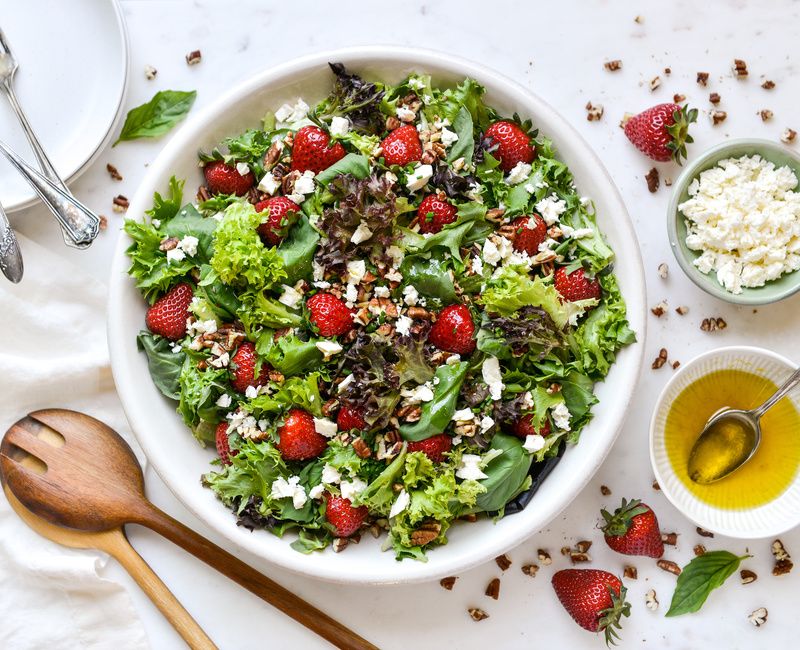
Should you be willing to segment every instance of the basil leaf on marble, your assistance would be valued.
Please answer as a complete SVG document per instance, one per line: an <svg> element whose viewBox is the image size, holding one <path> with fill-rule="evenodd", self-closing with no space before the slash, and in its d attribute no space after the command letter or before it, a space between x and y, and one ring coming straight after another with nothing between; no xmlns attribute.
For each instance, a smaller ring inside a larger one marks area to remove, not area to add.
<svg viewBox="0 0 800 650"><path fill-rule="evenodd" d="M728 577L736 571L742 560L752 556L746 555L739 557L727 551L711 551L695 558L686 566L678 577L676 588L668 611L665 616L670 617L698 611L702 606L711 592L722 585Z"/></svg>
<svg viewBox="0 0 800 650"><path fill-rule="evenodd" d="M166 90L157 92L150 101L132 109L128 113L120 134L113 146L122 141L127 141L145 137L155 137L165 134L184 118L191 108L196 98L196 91L181 91Z"/></svg>

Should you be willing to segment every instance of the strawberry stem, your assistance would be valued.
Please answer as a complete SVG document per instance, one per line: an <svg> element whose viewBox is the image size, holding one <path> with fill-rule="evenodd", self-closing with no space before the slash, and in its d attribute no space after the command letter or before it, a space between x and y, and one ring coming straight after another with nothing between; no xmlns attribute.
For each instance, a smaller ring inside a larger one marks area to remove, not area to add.
<svg viewBox="0 0 800 650"><path fill-rule="evenodd" d="M620 507L616 509L613 515L604 509L600 511L606 523L601 528L605 535L616 537L624 535L628 532L632 524L632 520L637 516L648 512L648 506L641 505L641 501L636 499L629 501L623 498Z"/></svg>
<svg viewBox="0 0 800 650"><path fill-rule="evenodd" d="M686 144L693 143L693 139L689 132L689 125L697 120L698 113L698 109L691 109L686 105L677 110L673 114L673 124L666 128L671 137L671 141L667 144L667 148L670 150L673 160L680 165L682 164L682 159L687 157Z"/></svg>
<svg viewBox="0 0 800 650"><path fill-rule="evenodd" d="M622 585L618 595L611 586L607 586L612 602L611 607L601 611L598 623L598 631L603 630L606 643L607 646L616 645L617 640L621 638L618 633L621 628L621 617L630 617L630 604L625 600L626 592L626 588Z"/></svg>

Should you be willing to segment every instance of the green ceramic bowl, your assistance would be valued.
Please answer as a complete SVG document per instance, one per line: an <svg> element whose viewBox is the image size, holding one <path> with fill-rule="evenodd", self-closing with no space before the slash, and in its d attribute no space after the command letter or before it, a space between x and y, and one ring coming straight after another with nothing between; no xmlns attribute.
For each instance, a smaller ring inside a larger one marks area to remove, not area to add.
<svg viewBox="0 0 800 650"><path fill-rule="evenodd" d="M778 279L756 288L744 288L740 294L733 294L720 285L714 272L707 275L700 272L692 262L701 254L686 247L687 230L684 218L677 206L689 198L688 189L692 181L704 171L713 167L721 160L757 154L779 167L788 165L800 180L800 156L777 143L766 140L748 138L729 141L711 148L687 166L674 184L672 194L667 213L667 223L668 235L672 250L681 268L693 282L709 294L731 303L747 305L760 305L779 301L800 290L800 271L785 274Z"/></svg>

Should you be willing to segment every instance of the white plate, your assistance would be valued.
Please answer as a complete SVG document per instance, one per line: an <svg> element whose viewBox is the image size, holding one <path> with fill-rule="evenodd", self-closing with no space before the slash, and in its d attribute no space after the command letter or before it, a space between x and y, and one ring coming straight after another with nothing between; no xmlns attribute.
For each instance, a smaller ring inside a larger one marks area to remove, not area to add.
<svg viewBox="0 0 800 650"><path fill-rule="evenodd" d="M115 0L18 0L0 16L0 23L19 66L13 81L17 96L33 128L59 175L67 182L76 179L108 142L121 115L128 71L128 41L121 9ZM0 166L0 200L7 212L22 209L35 202L36 196L23 178L5 161ZM20 125L5 96L0 96L0 138L36 168L36 161Z"/></svg>
<svg viewBox="0 0 800 650"><path fill-rule="evenodd" d="M201 449L175 412L175 405L161 395L150 380L145 356L137 351L136 334L144 327L145 305L132 280L126 275L128 238L122 235L116 251L110 281L108 335L114 379L127 416L140 444L162 479L188 508L231 542L264 559L294 571L327 580L351 583L392 583L424 581L458 573L509 550L541 529L572 501L595 473L611 448L624 419L640 369L643 346L639 343L622 351L606 382L598 386L594 420L583 432L580 444L568 450L526 509L494 524L486 519L472 524L457 523L449 532L448 545L431 550L428 562L396 561L392 552L380 552L380 542L365 534L360 544L336 555L330 550L305 556L289 548L290 534L282 540L265 531L250 532L236 525L234 517L199 480L214 456L212 449ZM573 128L546 103L498 73L459 58L427 50L386 47L363 47L330 52L298 59L256 75L186 122L153 162L130 207L129 214L140 214L151 205L153 191L164 191L171 175L188 179L185 194L190 197L201 180L196 158L197 149L210 149L222 139L258 125L266 110L301 96L311 104L329 94L333 79L326 62L339 61L366 77L395 82L414 70L431 73L437 83L458 83L466 76L474 77L487 88L486 101L505 114L519 113L552 138L564 160L571 166L579 191L595 200L599 217L598 221L618 255L616 270L627 303L629 319L641 342L645 335L645 294L642 263L636 235L620 195L599 159Z"/></svg>

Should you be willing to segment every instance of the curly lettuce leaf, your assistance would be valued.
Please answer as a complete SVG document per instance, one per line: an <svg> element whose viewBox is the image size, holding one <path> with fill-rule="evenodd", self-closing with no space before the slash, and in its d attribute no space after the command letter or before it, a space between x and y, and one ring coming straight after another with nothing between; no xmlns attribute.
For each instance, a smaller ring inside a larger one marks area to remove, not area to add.
<svg viewBox="0 0 800 650"><path fill-rule="evenodd" d="M323 357L322 353L317 349L316 344L320 339L302 340L293 333L287 334L275 339L273 330L268 329L261 333L256 342L256 351L269 365L288 377L300 374L319 365Z"/></svg>
<svg viewBox="0 0 800 650"><path fill-rule="evenodd" d="M278 390L271 394L263 393L249 401L248 407L256 416L281 414L286 409L294 407L301 408L318 417L322 417L321 407L323 402L319 392L319 373L311 373L304 377L292 377L283 382Z"/></svg>
<svg viewBox="0 0 800 650"><path fill-rule="evenodd" d="M262 290L249 290L238 295L241 305L237 314L244 326L247 333L252 337L263 328L280 329L286 327L299 327L302 323L302 318L300 314L281 303L277 299L269 297Z"/></svg>
<svg viewBox="0 0 800 650"><path fill-rule="evenodd" d="M179 376L180 394L178 410L185 422L193 431L196 436L203 444L214 441L214 428L203 424L218 422L222 417L222 412L216 403L219 397L228 390L228 369L219 369L209 368L202 370L197 368L196 361L187 355Z"/></svg>
<svg viewBox="0 0 800 650"><path fill-rule="evenodd" d="M176 215L181 207L185 180L179 180L173 174L168 183L168 192L163 196L158 192L154 193L152 208L144 212L153 219L157 219L164 223Z"/></svg>

